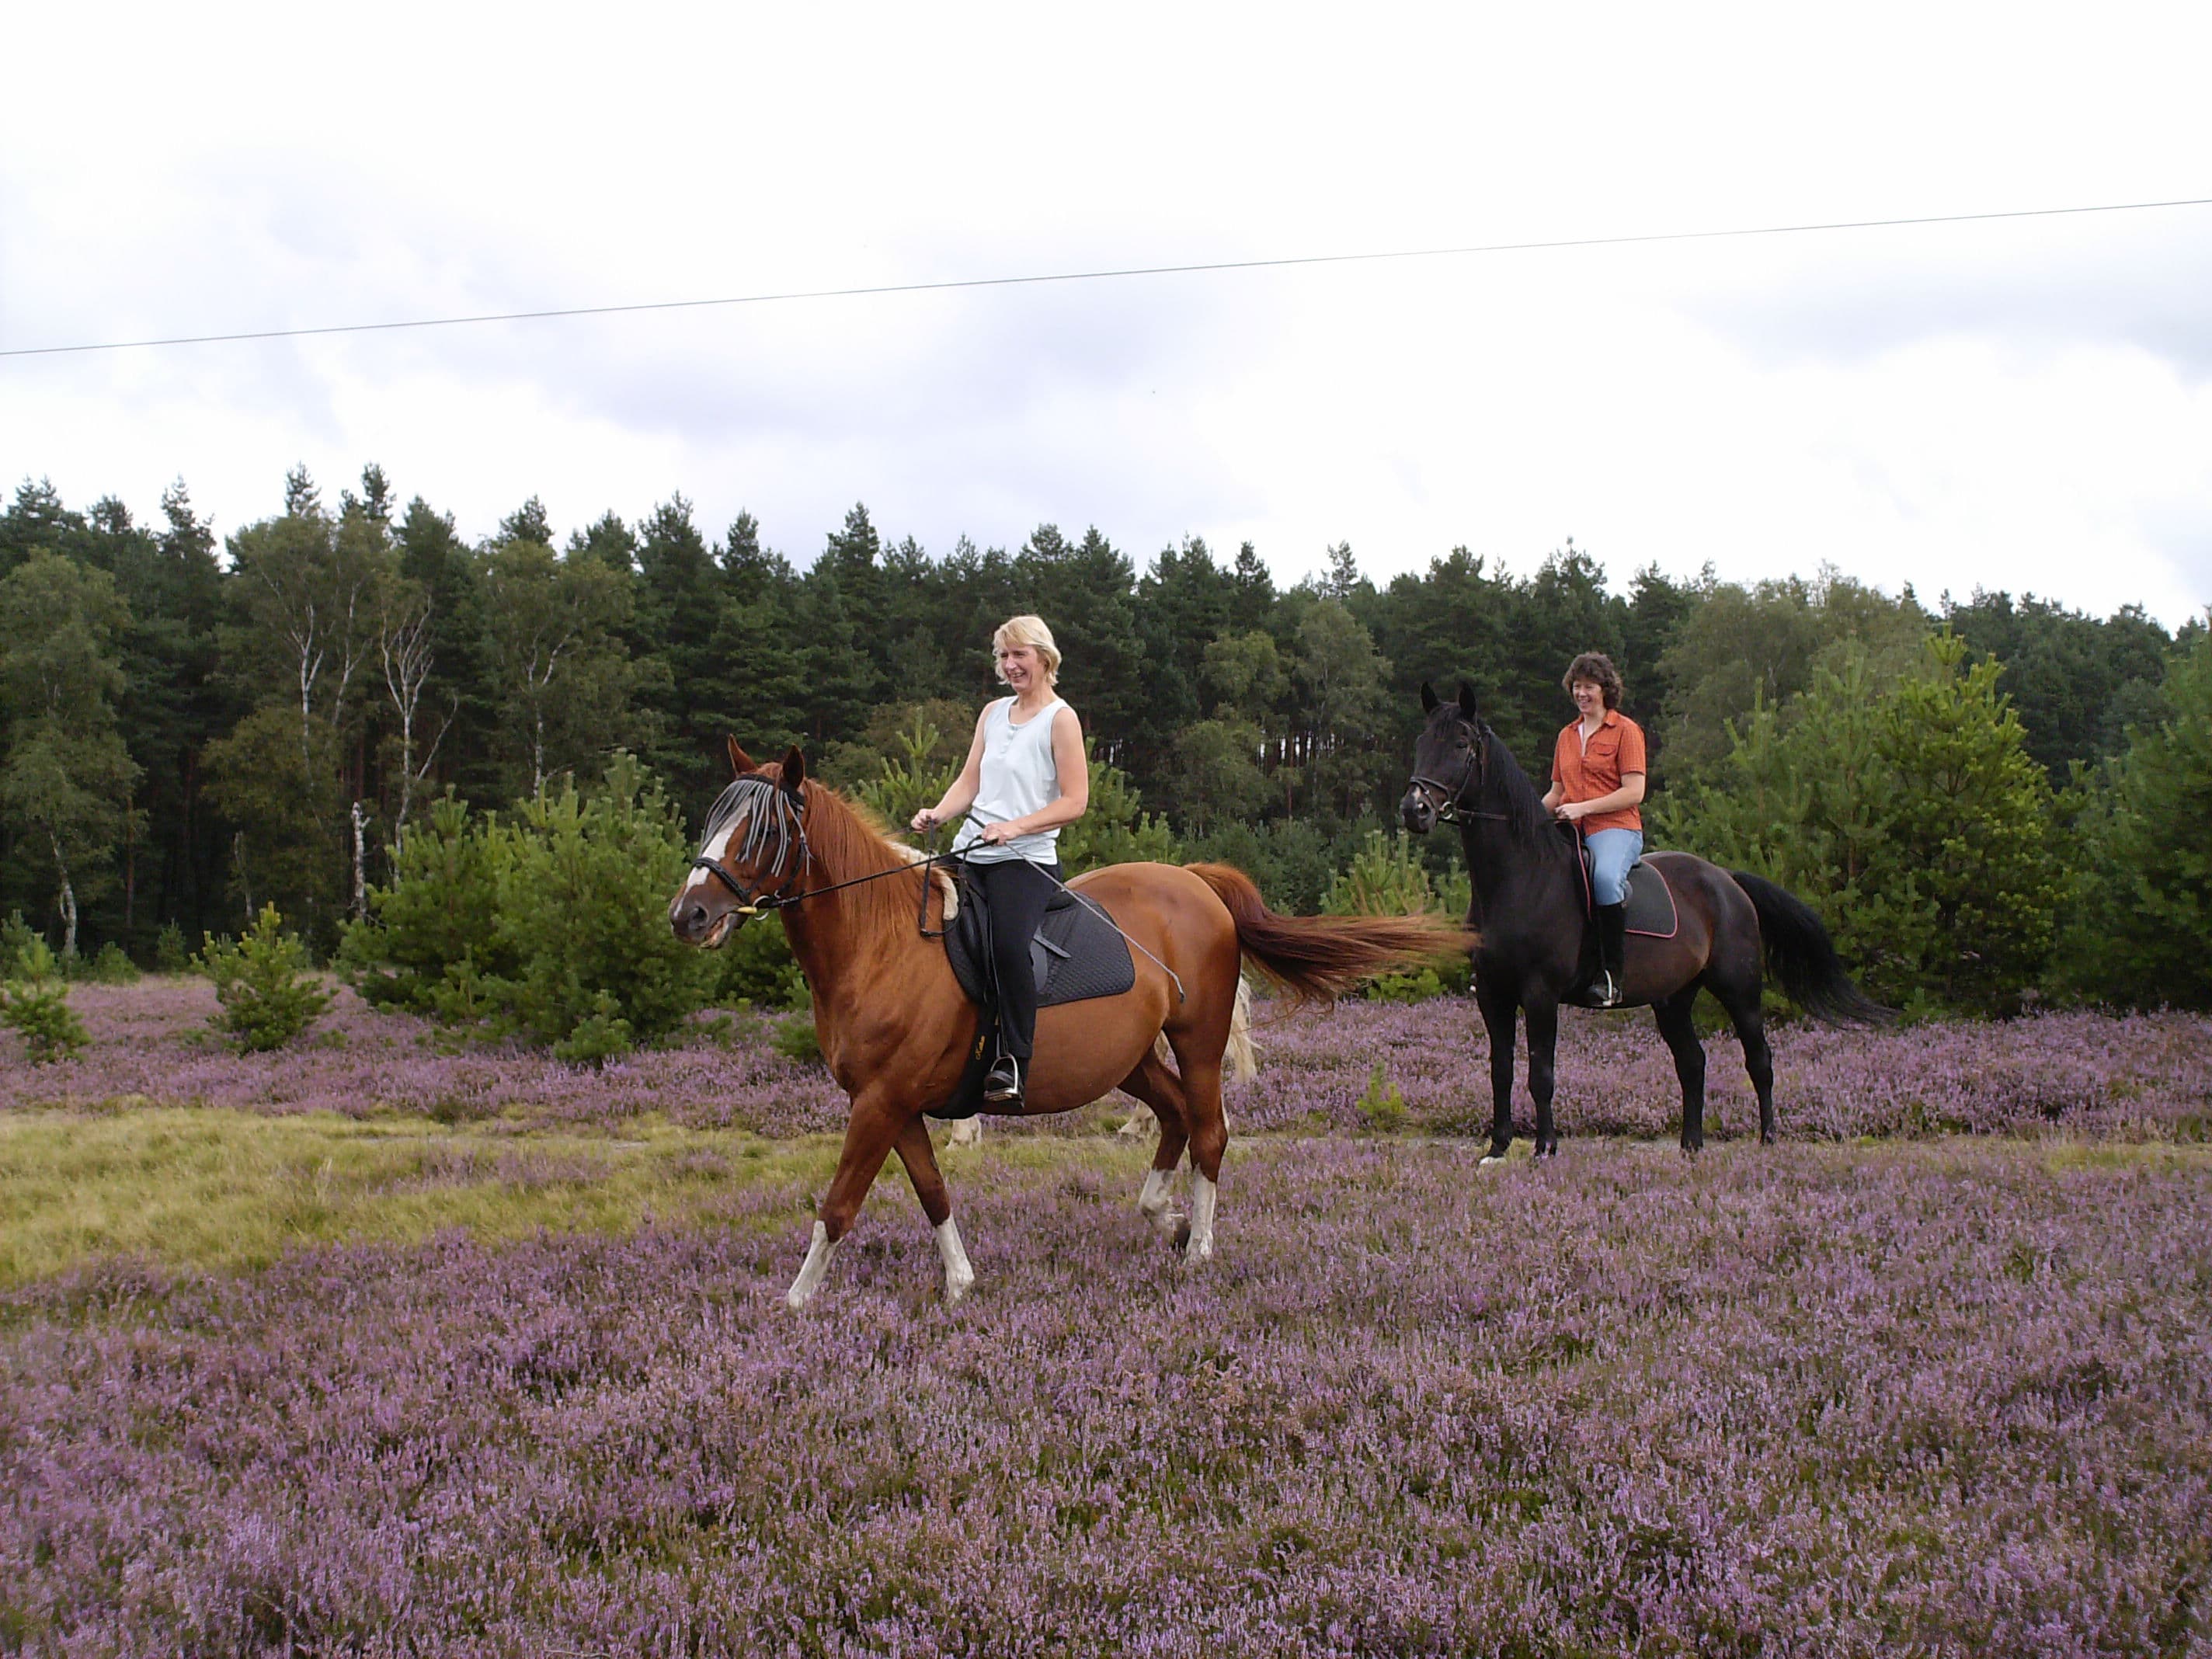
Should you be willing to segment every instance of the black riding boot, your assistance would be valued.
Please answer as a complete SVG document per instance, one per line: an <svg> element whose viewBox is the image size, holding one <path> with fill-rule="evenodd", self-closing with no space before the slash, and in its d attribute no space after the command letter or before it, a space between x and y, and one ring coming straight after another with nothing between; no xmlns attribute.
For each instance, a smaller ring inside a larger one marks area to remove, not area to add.
<svg viewBox="0 0 2212 1659"><path fill-rule="evenodd" d="M1594 912L1597 926L1601 972L1592 988L1594 1006L1608 1007L1619 1006L1625 994L1625 902L1595 907Z"/></svg>

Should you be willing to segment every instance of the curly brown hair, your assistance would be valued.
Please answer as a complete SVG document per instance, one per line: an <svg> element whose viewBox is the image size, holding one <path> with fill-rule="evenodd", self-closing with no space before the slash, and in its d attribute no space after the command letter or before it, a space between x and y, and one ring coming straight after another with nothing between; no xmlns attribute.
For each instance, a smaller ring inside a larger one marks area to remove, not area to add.
<svg viewBox="0 0 2212 1659"><path fill-rule="evenodd" d="M1596 653L1584 653L1573 659L1560 683L1571 696L1573 684L1578 680L1592 682L1600 686L1605 708L1610 710L1619 708L1624 695L1624 684L1620 674L1606 654Z"/></svg>

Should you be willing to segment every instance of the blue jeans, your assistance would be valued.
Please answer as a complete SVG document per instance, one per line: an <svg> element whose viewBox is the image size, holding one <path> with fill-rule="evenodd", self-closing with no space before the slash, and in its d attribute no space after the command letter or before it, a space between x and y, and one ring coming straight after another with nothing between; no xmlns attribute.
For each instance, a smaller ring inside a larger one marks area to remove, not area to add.
<svg viewBox="0 0 2212 1659"><path fill-rule="evenodd" d="M1591 878L1594 903L1598 906L1617 905L1625 900L1627 877L1641 855L1644 837L1639 830L1615 827L1590 832L1585 838L1591 860Z"/></svg>

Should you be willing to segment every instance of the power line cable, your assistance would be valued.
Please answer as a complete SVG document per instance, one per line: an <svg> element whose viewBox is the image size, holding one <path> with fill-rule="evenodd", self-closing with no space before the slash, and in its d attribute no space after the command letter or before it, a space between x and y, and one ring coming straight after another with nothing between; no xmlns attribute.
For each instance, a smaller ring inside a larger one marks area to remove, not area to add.
<svg viewBox="0 0 2212 1659"><path fill-rule="evenodd" d="M1705 230L1611 235L1418 249L1299 256L788 291L732 296L300 327L68 345L0 349L0 359L313 337L509 322L1154 276L1809 234L2212 206L2211 198Z"/></svg>

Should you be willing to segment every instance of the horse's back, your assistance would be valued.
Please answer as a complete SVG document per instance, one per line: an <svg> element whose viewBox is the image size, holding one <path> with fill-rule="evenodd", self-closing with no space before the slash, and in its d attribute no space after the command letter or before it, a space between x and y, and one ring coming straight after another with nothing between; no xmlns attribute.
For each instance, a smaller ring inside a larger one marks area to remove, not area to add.
<svg viewBox="0 0 2212 1659"><path fill-rule="evenodd" d="M1685 927L1704 936L1682 941L1706 959L1729 957L1747 947L1755 967L1761 943L1757 913L1750 897L1726 868L1687 852L1661 850L1644 854L1642 861L1662 873L1674 893Z"/></svg>

